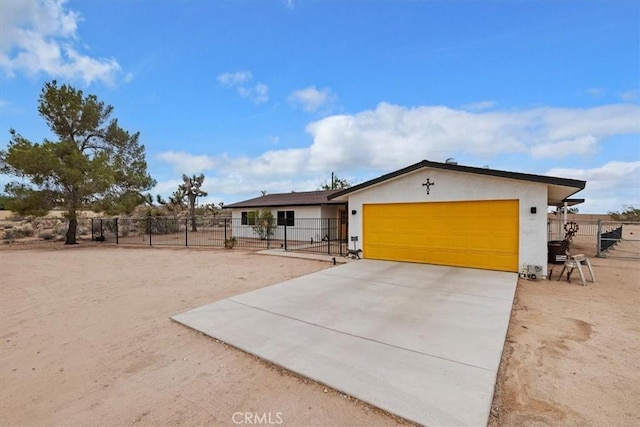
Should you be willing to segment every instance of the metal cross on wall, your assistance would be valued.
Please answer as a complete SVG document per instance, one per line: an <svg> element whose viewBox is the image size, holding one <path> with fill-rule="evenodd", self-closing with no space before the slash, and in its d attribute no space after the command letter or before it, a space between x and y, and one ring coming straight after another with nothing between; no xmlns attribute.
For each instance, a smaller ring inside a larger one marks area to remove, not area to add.
<svg viewBox="0 0 640 427"><path fill-rule="evenodd" d="M427 178L426 182L421 185L424 187L426 187L427 196L428 195L430 194L430 187L435 184L434 182L430 182L430 180L431 179Z"/></svg>

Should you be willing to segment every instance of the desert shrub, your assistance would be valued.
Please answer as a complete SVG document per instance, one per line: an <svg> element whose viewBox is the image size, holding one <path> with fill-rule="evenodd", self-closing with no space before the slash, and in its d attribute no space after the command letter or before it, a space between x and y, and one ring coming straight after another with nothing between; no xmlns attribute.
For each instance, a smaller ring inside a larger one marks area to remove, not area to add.
<svg viewBox="0 0 640 427"><path fill-rule="evenodd" d="M38 238L45 240L53 240L55 237L53 230L43 230L38 234Z"/></svg>
<svg viewBox="0 0 640 427"><path fill-rule="evenodd" d="M30 223L26 223L21 225L14 228L16 234L16 238L30 237L34 235L34 228L32 224Z"/></svg>
<svg viewBox="0 0 640 427"><path fill-rule="evenodd" d="M225 240L225 248L229 249L233 249L237 241L235 236L232 237Z"/></svg>
<svg viewBox="0 0 640 427"><path fill-rule="evenodd" d="M60 224L56 226L53 230L56 237L56 240L60 240L60 238L64 239L66 234L67 229L67 225L65 224L60 223Z"/></svg>
<svg viewBox="0 0 640 427"><path fill-rule="evenodd" d="M146 234L168 234L177 232L179 229L178 221L174 218L162 217L151 217L151 218L142 220L137 224L141 225L142 223Z"/></svg>
<svg viewBox="0 0 640 427"><path fill-rule="evenodd" d="M21 228L22 235L25 237L30 237L34 235L35 233L33 225L30 223L26 223L28 224L24 224Z"/></svg>
<svg viewBox="0 0 640 427"><path fill-rule="evenodd" d="M16 237L15 228L9 228L4 230L4 241L6 242L10 242L16 239Z"/></svg>
<svg viewBox="0 0 640 427"><path fill-rule="evenodd" d="M35 232L33 227L31 223L24 223L26 224L21 224L4 229L4 240L10 242L20 238L29 237L33 236Z"/></svg>
<svg viewBox="0 0 640 427"><path fill-rule="evenodd" d="M272 212L268 209L261 209L253 212L253 220L250 222L253 222L252 228L255 233L259 236L261 240L265 240L270 236L274 234L275 224L274 218Z"/></svg>

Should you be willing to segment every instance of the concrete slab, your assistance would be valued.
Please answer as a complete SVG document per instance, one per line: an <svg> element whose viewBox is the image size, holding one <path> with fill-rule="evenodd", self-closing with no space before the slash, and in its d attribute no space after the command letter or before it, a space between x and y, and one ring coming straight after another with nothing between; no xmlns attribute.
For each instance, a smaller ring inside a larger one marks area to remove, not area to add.
<svg viewBox="0 0 640 427"><path fill-rule="evenodd" d="M495 380L505 338L517 279L517 274L429 265L361 260L230 298L175 316L174 320L284 367L412 421L427 425L486 425L492 400Z"/></svg>
<svg viewBox="0 0 640 427"><path fill-rule="evenodd" d="M333 263L334 258L336 263L337 264L343 264L354 260L350 258L338 255L331 255L320 253L315 253L292 251L286 251L282 249L268 249L256 252L261 255L265 255L285 257L292 258L307 259L320 261L329 262Z"/></svg>

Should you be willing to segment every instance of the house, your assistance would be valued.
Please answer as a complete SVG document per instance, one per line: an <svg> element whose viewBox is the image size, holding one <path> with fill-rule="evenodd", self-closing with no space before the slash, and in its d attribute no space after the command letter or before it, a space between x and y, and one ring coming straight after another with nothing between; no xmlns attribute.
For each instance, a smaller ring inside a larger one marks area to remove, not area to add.
<svg viewBox="0 0 640 427"><path fill-rule="evenodd" d="M585 187L585 181L465 166L454 163L439 163L425 160L415 164L344 190L335 192L328 196L329 201L348 203L349 241L362 250L363 258L425 263L515 272L522 271L524 265L540 266L539 275L547 275L547 206L564 206L568 198Z"/></svg>
<svg viewBox="0 0 640 427"><path fill-rule="evenodd" d="M294 240L308 242L327 240L346 239L347 234L346 221L346 202L336 200L332 201L327 198L339 191L337 190L316 191L269 194L224 206L224 209L231 209L235 236L244 238L259 237L255 227L257 211L270 210L276 222L272 228L271 239L284 240L286 232L288 241Z"/></svg>

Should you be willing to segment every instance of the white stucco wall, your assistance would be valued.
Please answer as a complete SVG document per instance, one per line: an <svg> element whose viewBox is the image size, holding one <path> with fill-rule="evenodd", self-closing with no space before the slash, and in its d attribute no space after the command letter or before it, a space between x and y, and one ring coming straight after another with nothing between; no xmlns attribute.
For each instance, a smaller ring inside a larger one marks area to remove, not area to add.
<svg viewBox="0 0 640 427"><path fill-rule="evenodd" d="M543 275L547 275L547 188L546 184L428 168L424 168L350 194L348 211L349 223L349 235L358 237L357 247L362 249L363 243L362 216L364 204L414 202L433 202L487 200L519 200L520 219L519 226L519 271L525 262L530 265L539 265L543 267ZM436 184L431 186L429 196L422 184L428 179ZM530 207L537 207L537 214L530 214ZM354 209L356 214L351 214Z"/></svg>
<svg viewBox="0 0 640 427"><path fill-rule="evenodd" d="M320 241L326 232L323 228L323 224L320 220L322 213L321 206L287 206L270 208L275 221L277 221L277 211L294 211L294 226L287 227L287 236L288 240L293 240L310 241L312 237L316 241ZM241 218L242 212L249 212L261 209L259 208L234 208L232 211L233 235L237 237L257 238L258 236L250 225L241 225ZM276 226L274 233L270 238L280 240L284 239L284 226ZM333 213L330 209L325 213ZM334 218L337 214L328 217Z"/></svg>

